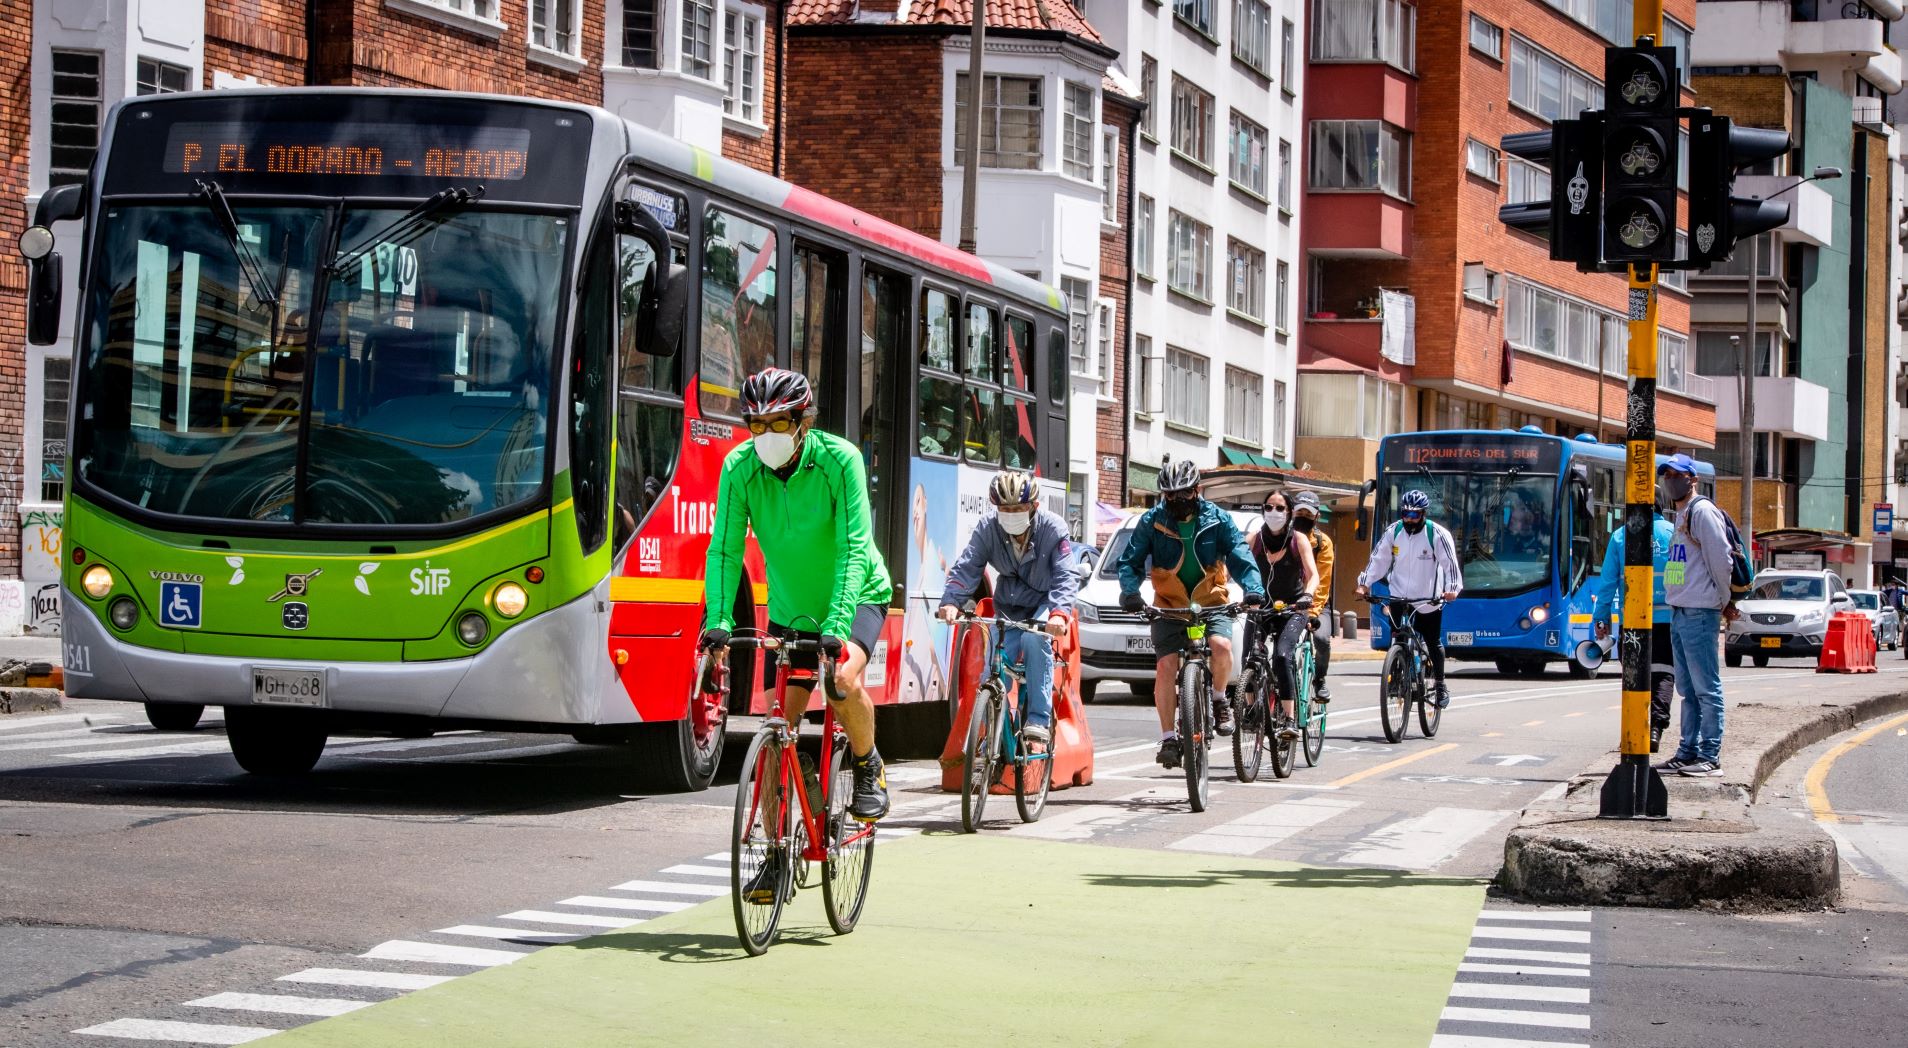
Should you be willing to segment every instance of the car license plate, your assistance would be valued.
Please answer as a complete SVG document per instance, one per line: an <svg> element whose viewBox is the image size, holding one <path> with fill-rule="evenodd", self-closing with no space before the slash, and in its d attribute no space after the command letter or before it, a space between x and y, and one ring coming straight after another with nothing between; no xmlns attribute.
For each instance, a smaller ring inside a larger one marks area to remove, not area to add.
<svg viewBox="0 0 1908 1048"><path fill-rule="evenodd" d="M1764 637L1760 639L1760 646L1764 648L1779 648L1782 640L1778 637Z"/></svg>
<svg viewBox="0 0 1908 1048"><path fill-rule="evenodd" d="M1130 653L1154 653L1154 646L1150 636L1128 636L1126 640L1126 650Z"/></svg>
<svg viewBox="0 0 1908 1048"><path fill-rule="evenodd" d="M273 668L256 668L254 672L254 702L260 704L286 705L324 708L328 705L325 688L325 672L321 669Z"/></svg>
<svg viewBox="0 0 1908 1048"><path fill-rule="evenodd" d="M1447 632L1446 643L1451 646L1473 646L1475 637L1473 632Z"/></svg>

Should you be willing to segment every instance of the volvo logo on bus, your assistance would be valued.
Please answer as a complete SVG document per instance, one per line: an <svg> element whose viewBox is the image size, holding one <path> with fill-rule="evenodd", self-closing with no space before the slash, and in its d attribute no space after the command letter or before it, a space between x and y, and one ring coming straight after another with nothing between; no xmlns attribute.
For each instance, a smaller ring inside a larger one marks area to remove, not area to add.
<svg viewBox="0 0 1908 1048"><path fill-rule="evenodd" d="M323 569L315 569L304 574L286 573L284 587L269 598L269 602L277 603L288 597L304 597L308 594L310 580L321 574Z"/></svg>

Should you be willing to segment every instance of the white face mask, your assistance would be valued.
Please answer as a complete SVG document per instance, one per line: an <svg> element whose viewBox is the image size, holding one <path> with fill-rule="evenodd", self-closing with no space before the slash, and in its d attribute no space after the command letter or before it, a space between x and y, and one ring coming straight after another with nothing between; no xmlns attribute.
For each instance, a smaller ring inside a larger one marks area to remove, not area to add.
<svg viewBox="0 0 1908 1048"><path fill-rule="evenodd" d="M764 465L773 470L782 468L793 458L796 446L795 435L791 433L766 432L752 437L752 443L757 455Z"/></svg>
<svg viewBox="0 0 1908 1048"><path fill-rule="evenodd" d="M1288 517L1286 512L1274 510L1265 510L1263 516L1266 526L1275 532L1284 530Z"/></svg>
<svg viewBox="0 0 1908 1048"><path fill-rule="evenodd" d="M1019 512L998 512L996 518L1000 525L1009 535L1017 537L1026 533L1031 526L1032 514L1029 510Z"/></svg>

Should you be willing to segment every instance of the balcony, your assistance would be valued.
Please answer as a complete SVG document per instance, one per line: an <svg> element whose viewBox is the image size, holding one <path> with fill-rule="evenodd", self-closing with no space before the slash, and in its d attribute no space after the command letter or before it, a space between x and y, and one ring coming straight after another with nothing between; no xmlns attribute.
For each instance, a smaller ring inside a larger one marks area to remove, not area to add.
<svg viewBox="0 0 1908 1048"><path fill-rule="evenodd" d="M1826 388L1795 377L1760 376L1754 380L1755 405L1754 428L1759 433L1772 433L1789 438L1816 441L1828 439L1829 393ZM1718 432L1736 432L1741 430L1740 405L1740 378L1723 375L1713 380L1716 406L1716 428Z"/></svg>
<svg viewBox="0 0 1908 1048"><path fill-rule="evenodd" d="M1385 193L1307 190L1305 204L1307 208L1305 232L1308 253L1324 257L1404 260L1408 258L1413 234L1413 204Z"/></svg>
<svg viewBox="0 0 1908 1048"><path fill-rule="evenodd" d="M1779 66L1791 74L1811 72L1824 82L1843 90L1853 89L1846 79L1849 74L1858 75L1891 95L1902 88L1901 57L1886 45L1887 25L1900 15L1900 7L1887 0L1871 7L1831 0L1736 0L1702 4L1701 31L1692 38L1693 66Z"/></svg>
<svg viewBox="0 0 1908 1048"><path fill-rule="evenodd" d="M1835 203L1833 196L1820 183L1812 182L1795 187L1801 180L1799 176L1740 175L1735 178L1732 195L1768 199L1783 193L1779 198L1790 203L1789 221L1771 231L1785 243L1802 243L1818 247L1833 247L1832 231Z"/></svg>

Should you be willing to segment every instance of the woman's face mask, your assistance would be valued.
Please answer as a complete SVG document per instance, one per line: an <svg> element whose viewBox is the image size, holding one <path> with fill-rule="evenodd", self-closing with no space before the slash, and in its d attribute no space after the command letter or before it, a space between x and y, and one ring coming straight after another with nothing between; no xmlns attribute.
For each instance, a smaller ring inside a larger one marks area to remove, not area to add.
<svg viewBox="0 0 1908 1048"><path fill-rule="evenodd" d="M997 519L1001 527L1009 535L1017 537L1026 533L1030 527L1033 514L1029 511L1008 512L1002 511L997 513Z"/></svg>
<svg viewBox="0 0 1908 1048"><path fill-rule="evenodd" d="M1282 532L1287 525L1288 515L1284 509L1266 508L1262 514L1266 527L1275 532Z"/></svg>
<svg viewBox="0 0 1908 1048"><path fill-rule="evenodd" d="M780 469L794 457L797 441L796 432L785 433L767 432L752 437L752 443L756 453L765 466L772 470Z"/></svg>

